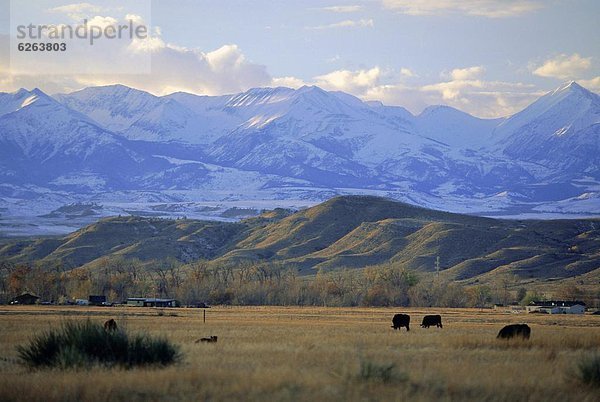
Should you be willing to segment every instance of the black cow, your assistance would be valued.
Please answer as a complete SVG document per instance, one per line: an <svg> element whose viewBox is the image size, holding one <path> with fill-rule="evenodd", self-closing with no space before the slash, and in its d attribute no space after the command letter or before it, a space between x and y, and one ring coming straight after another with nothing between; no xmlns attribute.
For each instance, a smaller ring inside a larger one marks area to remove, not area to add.
<svg viewBox="0 0 600 402"><path fill-rule="evenodd" d="M398 330L402 327L406 327L407 331L411 330L410 329L409 327L410 321L410 316L406 314L395 314L392 320L393 326L392 324L392 328L394 328L394 330Z"/></svg>
<svg viewBox="0 0 600 402"><path fill-rule="evenodd" d="M443 328L442 324L441 317L440 315L428 315L423 318L423 320L421 326L423 328L429 328L430 326L434 326L434 325L440 328Z"/></svg>
<svg viewBox="0 0 600 402"><path fill-rule="evenodd" d="M108 332L113 332L117 330L118 328L115 320L113 319L108 319L104 324L104 330Z"/></svg>
<svg viewBox="0 0 600 402"><path fill-rule="evenodd" d="M520 337L524 339L529 339L530 337L531 331L530 327L526 324L512 324L508 325L501 329L497 336L498 339L509 339L515 337Z"/></svg>

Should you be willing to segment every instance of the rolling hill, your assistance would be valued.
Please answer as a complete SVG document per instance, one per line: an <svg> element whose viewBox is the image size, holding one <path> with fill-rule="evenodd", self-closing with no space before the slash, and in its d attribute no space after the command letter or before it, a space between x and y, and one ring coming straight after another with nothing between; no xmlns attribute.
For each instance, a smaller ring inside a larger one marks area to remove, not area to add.
<svg viewBox="0 0 600 402"><path fill-rule="evenodd" d="M321 269L358 268L387 263L398 264L419 272L434 272L436 256L440 258L441 275L453 280L487 280L498 274L515 275L523 279L563 279L600 271L600 219L564 220L501 220L436 211L413 206L389 199L369 196L345 196L333 198L313 207L293 213L286 210L268 211L257 217L234 223L183 219L175 220L135 217L116 217L106 218L64 237L59 237L6 241L0 245L0 259L14 262L37 261L50 263L58 260L69 268L92 267L101 257L118 256L146 261L171 257L183 262L205 259L213 261L216 266L236 264L244 261L280 263L284 266L298 269L301 274L310 275Z"/></svg>

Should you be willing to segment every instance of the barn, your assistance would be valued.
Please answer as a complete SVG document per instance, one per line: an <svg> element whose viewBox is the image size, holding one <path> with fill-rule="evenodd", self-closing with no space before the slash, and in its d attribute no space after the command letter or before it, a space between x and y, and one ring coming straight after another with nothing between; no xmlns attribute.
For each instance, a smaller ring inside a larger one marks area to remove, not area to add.
<svg viewBox="0 0 600 402"><path fill-rule="evenodd" d="M10 303L10 304L14 304L31 305L35 304L38 302L39 298L38 296L28 293L24 293L14 298Z"/></svg>
<svg viewBox="0 0 600 402"><path fill-rule="evenodd" d="M98 306L105 305L106 303L106 296L102 295L89 295L88 300L89 304L91 305Z"/></svg>
<svg viewBox="0 0 600 402"><path fill-rule="evenodd" d="M584 314L586 307L586 303L579 301L533 301L527 306L527 310L529 313L536 312L552 314Z"/></svg>

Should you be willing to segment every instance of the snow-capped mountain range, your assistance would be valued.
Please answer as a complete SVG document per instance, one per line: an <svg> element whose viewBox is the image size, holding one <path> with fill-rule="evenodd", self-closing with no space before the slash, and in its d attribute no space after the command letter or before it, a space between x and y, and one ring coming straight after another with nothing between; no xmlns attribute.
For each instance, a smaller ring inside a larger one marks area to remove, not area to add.
<svg viewBox="0 0 600 402"><path fill-rule="evenodd" d="M310 205L337 194L360 193L383 195L432 208L485 215L600 215L600 96L572 82L553 90L516 115L500 119L480 119L447 106L432 106L415 116L402 107L385 106L378 102L364 102L346 93L325 91L317 87L287 88L255 88L239 94L220 96L198 96L182 92L160 97L120 85L87 88L73 93L50 96L37 89L0 94L0 212L4 220L19 215L47 213L65 203L84 202L142 207L154 202L181 203L223 202L258 203L265 206Z"/></svg>

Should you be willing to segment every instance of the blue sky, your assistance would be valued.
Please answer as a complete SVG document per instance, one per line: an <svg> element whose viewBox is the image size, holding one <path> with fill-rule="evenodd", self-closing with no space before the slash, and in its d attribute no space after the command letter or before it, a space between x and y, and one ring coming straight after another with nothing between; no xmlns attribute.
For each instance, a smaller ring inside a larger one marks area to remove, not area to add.
<svg viewBox="0 0 600 402"><path fill-rule="evenodd" d="M91 1L83 2L49 1L13 2L12 16L48 23L74 23L77 18L110 17L120 21L127 15L135 15L154 28L152 40L144 49L152 54L153 73L136 77L109 73L83 77L76 74L61 76L27 75L4 66L0 90L13 90L20 86L37 86L52 92L70 91L85 86L119 82L158 94L181 90L202 94L218 94L235 92L258 86L317 84L328 90L343 90L365 99L378 99L385 103L404 106L416 114L429 104L446 104L483 117L503 116L519 110L543 93L556 87L563 81L575 80L597 93L600 89L600 2L592 0L381 0L359 1L194 1L188 0L151 2L137 1ZM0 20L1 34L10 31L5 17ZM97 54L79 63L92 62L93 57L111 57L106 54Z"/></svg>

